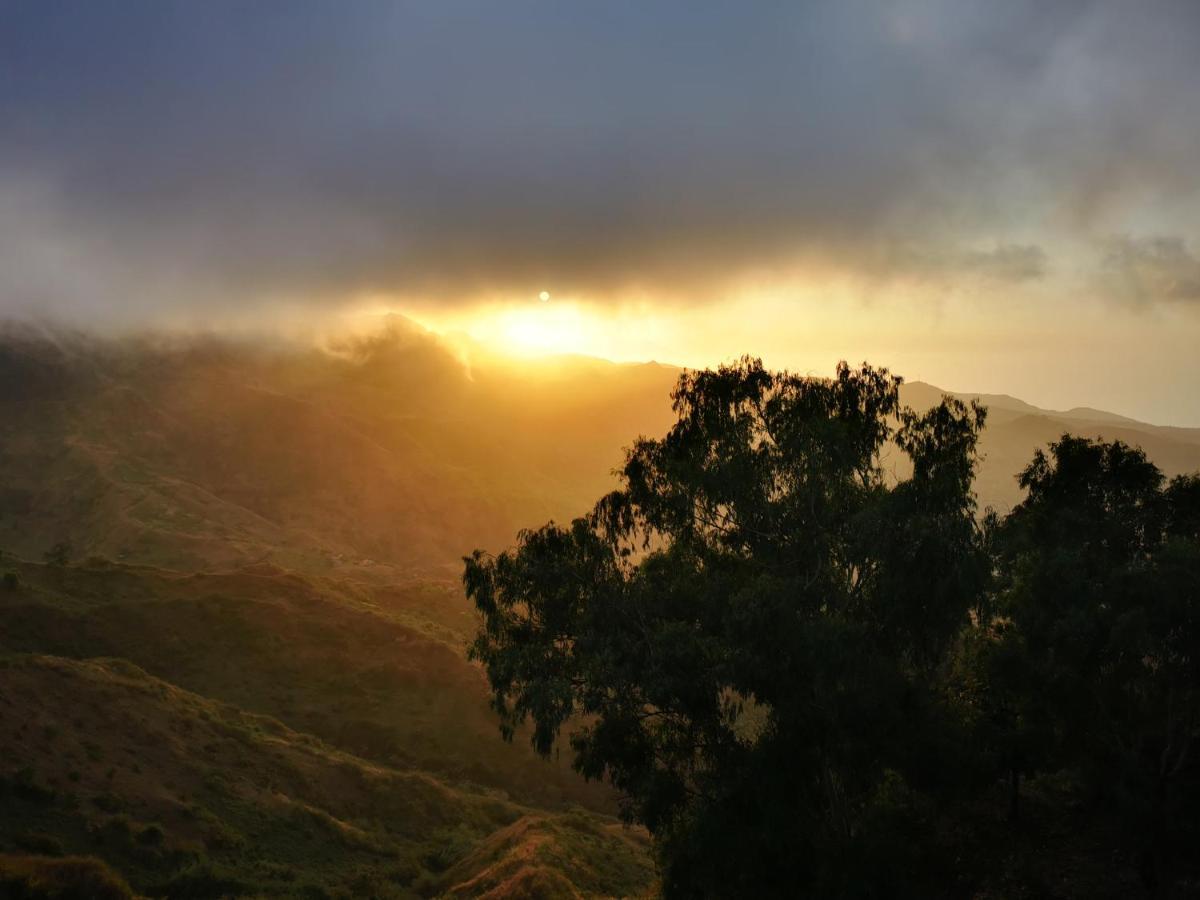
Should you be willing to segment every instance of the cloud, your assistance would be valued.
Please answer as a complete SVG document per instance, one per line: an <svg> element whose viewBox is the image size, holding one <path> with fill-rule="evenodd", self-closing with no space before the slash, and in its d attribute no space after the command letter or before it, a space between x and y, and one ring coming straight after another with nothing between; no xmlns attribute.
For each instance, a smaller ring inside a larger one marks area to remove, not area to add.
<svg viewBox="0 0 1200 900"><path fill-rule="evenodd" d="M947 241L940 245L904 245L891 247L870 263L863 262L863 269L879 273L891 273L920 281L941 284L985 284L1009 286L1039 281L1046 277L1049 270L1049 256L1040 245L1002 243L986 249L955 246L953 242Z"/></svg>
<svg viewBox="0 0 1200 900"><path fill-rule="evenodd" d="M1181 238L1172 236L1134 238L1123 236L1110 238L1105 244L1102 267L1105 288L1117 296L1142 303L1165 301L1188 303L1200 303L1200 258L1190 251Z"/></svg>
<svg viewBox="0 0 1200 900"><path fill-rule="evenodd" d="M741 278L805 270L874 282L898 279L954 284L962 279L1014 287L1053 278L1057 246L1115 229L1132 217L1161 215L1160 231L1179 234L1194 217L1193 156L1200 142L1199 7L1187 0L1154 0L1148 9L1115 2L1009 3L915 0L856 4L612 3L578 6L532 0L273 4L131 0L120 7L77 0L53 4L0 0L1 190L21 203L0 203L0 230L8 246L0 270L0 312L37 306L83 316L140 318L162 310L226 311L286 302L323 307L369 292L454 304L485 294L534 295L543 288L600 301L633 290L683 304L718 298Z"/></svg>
<svg viewBox="0 0 1200 900"><path fill-rule="evenodd" d="M963 262L965 269L977 272L982 276L1003 283L1020 283L1042 279L1047 274L1047 253L1038 245L1029 245L1003 244L989 251L974 251L965 255Z"/></svg>

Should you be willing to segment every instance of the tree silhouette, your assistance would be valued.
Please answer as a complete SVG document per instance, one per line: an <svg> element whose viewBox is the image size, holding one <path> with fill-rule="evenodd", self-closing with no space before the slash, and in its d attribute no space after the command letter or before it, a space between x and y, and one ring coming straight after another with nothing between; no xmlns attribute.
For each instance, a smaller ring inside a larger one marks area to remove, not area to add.
<svg viewBox="0 0 1200 900"><path fill-rule="evenodd" d="M745 359L735 366L683 375L673 395L678 420L663 440L640 439L628 452L620 488L581 519L522 533L517 548L493 558L477 551L465 560L464 584L483 619L470 653L484 663L506 737L530 719L534 746L547 755L567 725L576 768L589 777L608 777L622 793L627 817L645 823L656 839L668 896L782 896L945 891L948 874L932 847L937 838L932 809L966 779L959 710L941 682L991 574L970 490L984 409L948 398L925 414L900 406L897 379L881 369L840 367L832 380L769 372L757 360Z"/></svg>
<svg viewBox="0 0 1200 900"><path fill-rule="evenodd" d="M1193 746L1200 734L1200 477L1177 478L1164 489L1162 475L1138 448L1065 436L1045 453L1040 450L1019 478L1028 495L1001 527L999 563L1007 582L996 611L1002 622L1001 653L1019 662L1005 675L994 675L996 688L1018 698L1039 735L1026 762L1051 770L1069 766L1089 783L1093 798L1125 825L1133 841L1143 847L1142 875L1153 893L1164 886L1171 863L1199 846L1198 786Z"/></svg>

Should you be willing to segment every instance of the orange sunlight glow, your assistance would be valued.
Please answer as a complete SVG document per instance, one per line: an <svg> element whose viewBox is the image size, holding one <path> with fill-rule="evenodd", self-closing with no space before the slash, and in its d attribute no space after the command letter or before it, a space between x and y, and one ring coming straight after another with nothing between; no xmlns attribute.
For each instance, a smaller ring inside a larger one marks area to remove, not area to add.
<svg viewBox="0 0 1200 900"><path fill-rule="evenodd" d="M567 300L552 299L543 291L533 303L485 303L448 314L405 314L460 348L469 357L473 351L484 350L520 359L559 355L585 355L617 361L644 361L661 352L664 343L673 343L666 334L671 325L660 312L650 309L614 309Z"/></svg>
<svg viewBox="0 0 1200 900"><path fill-rule="evenodd" d="M377 297L370 305L377 311L398 310L456 347L466 360L479 355L507 357L517 361L560 355L582 355L623 363L655 361L684 366L709 366L734 359L752 350L780 365L818 366L832 370L837 336L858 332L859 312L845 291L805 284L743 290L717 303L684 304L638 295L601 302L553 293L546 288L523 299L495 296L449 308L398 298Z"/></svg>
<svg viewBox="0 0 1200 900"><path fill-rule="evenodd" d="M544 305L545 301L536 307L517 307L502 309L475 319L466 331L470 337L481 342L496 344L518 355L539 355L565 353L578 353L593 354L597 352L595 322L589 328L588 317L578 306L564 304Z"/></svg>
<svg viewBox="0 0 1200 900"><path fill-rule="evenodd" d="M688 304L650 297L606 298L603 302L544 290L520 298L491 295L450 307L410 297L383 295L363 297L351 314L365 325L382 314L399 313L430 331L455 350L465 364L510 361L518 365L541 363L555 356L589 356L621 363L657 362L688 367L714 366L751 352L770 366L808 374L831 375L838 360L881 364L911 380L924 380L947 388L1016 393L1046 407L1069 408L1089 385L1066 381L1047 391L1041 356L1071 344L1081 309L1053 327L1046 323L1040 298L1004 300L983 290L971 295L970 315L951 316L918 287L894 285L867 301L855 284L816 279L753 285L718 302ZM1113 353L1126 352L1131 341L1151 345L1150 324L1123 322L1121 334L1112 336ZM1020 357L1024 377L1015 378L1008 364ZM1082 368L1085 377L1095 378L1095 369ZM1077 359L1063 363L1068 368L1082 363ZM1183 328L1180 343L1189 336Z"/></svg>

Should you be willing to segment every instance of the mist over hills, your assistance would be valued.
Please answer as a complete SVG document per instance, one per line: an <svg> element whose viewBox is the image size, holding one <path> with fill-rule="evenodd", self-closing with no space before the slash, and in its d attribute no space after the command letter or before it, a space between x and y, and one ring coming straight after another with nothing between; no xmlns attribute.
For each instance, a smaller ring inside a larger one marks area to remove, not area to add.
<svg viewBox="0 0 1200 900"><path fill-rule="evenodd" d="M11 324L0 331L0 564L17 586L0 594L1 777L17 804L0 823L0 848L21 850L49 835L62 852L100 854L141 889L182 896L187 883L238 884L237 892L300 893L300 882L370 896L599 896L648 892L654 879L644 835L615 825L610 791L535 757L520 735L511 746L498 741L483 678L462 652L476 624L457 582L462 553L510 546L518 530L579 515L616 483L612 471L637 435L661 435L674 419L669 396L680 369L660 364L627 365L574 356L513 362L479 352L466 363L451 347L403 319L393 318L376 334L316 346L245 338L142 336L111 338ZM1167 475L1200 469L1200 429L1156 427L1093 409L1042 410L1009 396L982 395L989 412L976 485L981 507L1011 508L1021 497L1014 477L1037 448L1069 431L1139 444ZM916 381L901 388L903 401L921 409L939 401L942 389ZM294 852L333 836L338 853ZM56 544L66 558L42 562Z"/></svg>
<svg viewBox="0 0 1200 900"><path fill-rule="evenodd" d="M51 339L10 330L0 349L0 372L6 385L0 454L5 507L26 522L9 521L13 551L38 556L47 537L71 541L81 553L184 569L217 568L268 560L309 571L368 570L377 567L451 575L464 548L508 542L519 528L581 512L606 485L624 443L639 433L661 430L670 414L666 396L675 374L665 367L572 363L560 378L505 368L467 368L428 336L394 325L383 336L341 345L332 353L311 348L201 339L181 341L100 341L80 336Z"/></svg>
<svg viewBox="0 0 1200 900"><path fill-rule="evenodd" d="M324 349L290 344L209 338L134 338L111 340L9 327L0 339L0 496L6 513L0 539L15 554L36 559L55 541L69 541L79 554L185 570L216 570L264 561L319 574L353 573L354 577L456 577L459 556L472 547L506 547L519 529L579 515L610 486L624 447L640 434L659 435L671 421L669 393L680 370L656 364L620 365L587 358L549 358L519 365L484 357L466 367L447 345L395 316L381 333ZM1067 432L1140 444L1167 475L1196 469L1200 462L1200 429L1157 427L1095 410L1044 411L1012 397L959 394L977 398L990 408L976 488L981 507L1010 508L1020 498L1015 476L1034 450ZM916 381L902 388L904 402L924 409L938 401L944 390Z"/></svg>
<svg viewBox="0 0 1200 900"><path fill-rule="evenodd" d="M976 477L975 487L981 509L990 506L1004 513L1020 501L1022 494L1015 476L1028 463L1033 451L1068 433L1095 439L1118 440L1144 449L1148 456L1168 477L1200 469L1200 429L1152 425L1103 411L1082 407L1065 411L1045 410L1006 395L980 394L947 391L921 382L913 382L901 386L901 400L917 409L932 407L946 392L966 400L977 399L988 408L987 424L980 442L981 461Z"/></svg>

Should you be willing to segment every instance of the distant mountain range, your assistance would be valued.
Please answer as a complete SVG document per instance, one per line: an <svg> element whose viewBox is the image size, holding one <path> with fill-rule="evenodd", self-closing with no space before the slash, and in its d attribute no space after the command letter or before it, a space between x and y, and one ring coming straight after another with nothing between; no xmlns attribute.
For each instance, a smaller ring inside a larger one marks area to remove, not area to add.
<svg viewBox="0 0 1200 900"><path fill-rule="evenodd" d="M33 560L58 541L68 541L79 554L186 570L209 570L264 561L312 573L455 578L460 555L476 547L506 547L518 529L580 514L611 485L624 448L640 434L660 435L673 419L668 396L680 370L656 364L620 365L582 357L549 357L516 366L488 357L466 368L453 352L407 320L392 316L387 328L372 338L345 342L331 351L237 340L145 338L110 340L10 326L0 336L0 545ZM977 487L981 505L1007 509L1020 499L1015 477L1037 448L1067 432L1139 444L1168 475L1200 469L1200 429L1153 426L1093 409L1043 410L1006 395L973 395L990 408ZM938 401L944 390L916 381L901 388L903 401L921 409Z"/></svg>
<svg viewBox="0 0 1200 900"><path fill-rule="evenodd" d="M35 560L54 542L69 541L79 554L185 570L209 570L266 561L309 572L457 577L458 557L476 547L510 542L518 529L582 512L609 484L623 445L639 433L665 429L671 415L667 394L676 374L659 366L617 366L585 359L542 364L538 372L497 367L467 370L451 352L401 321L381 336L325 350L214 340L96 340L83 336L9 330L0 343L0 501L0 546Z"/></svg>
<svg viewBox="0 0 1200 900"><path fill-rule="evenodd" d="M1149 457L1168 477L1200 470L1200 429L1153 425L1099 410L1081 407L1065 411L1045 410L1008 395L952 393L965 401L976 399L988 408L987 424L979 447L983 458L977 474L976 489L981 506L991 506L1004 513L1021 500L1021 493L1015 476L1030 460L1033 452L1066 433L1098 439L1115 440L1142 447ZM902 385L901 399L915 408L928 408L949 392L919 381Z"/></svg>

